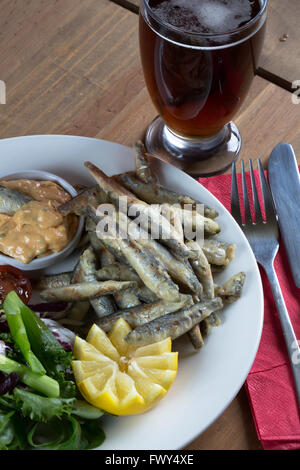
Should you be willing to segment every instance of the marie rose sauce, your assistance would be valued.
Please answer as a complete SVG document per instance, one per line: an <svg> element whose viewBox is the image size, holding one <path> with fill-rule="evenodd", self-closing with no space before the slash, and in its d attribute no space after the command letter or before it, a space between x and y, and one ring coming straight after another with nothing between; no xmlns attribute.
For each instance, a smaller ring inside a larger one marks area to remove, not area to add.
<svg viewBox="0 0 300 470"><path fill-rule="evenodd" d="M60 251L64 249L74 236L77 229L78 220L76 216L72 215L64 216L57 210L58 206L68 201L71 196L58 185L54 182L46 181L20 180L13 180L9 181L1 181L1 185L18 191L30 196L33 200L24 205L11 216L1 214L0 221L0 251L4 254L9 256L25 264L38 257L43 257Z"/></svg>

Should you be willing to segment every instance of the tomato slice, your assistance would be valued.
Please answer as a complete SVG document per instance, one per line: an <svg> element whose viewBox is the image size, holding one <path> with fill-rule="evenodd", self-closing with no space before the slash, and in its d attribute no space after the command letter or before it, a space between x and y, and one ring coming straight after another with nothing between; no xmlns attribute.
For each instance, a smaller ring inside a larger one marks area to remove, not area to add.
<svg viewBox="0 0 300 470"><path fill-rule="evenodd" d="M14 267L8 265L0 266L0 303L2 303L9 292L13 290L17 293L23 302L27 304L29 301L31 296L32 290L31 284L29 279L24 273L24 272Z"/></svg>

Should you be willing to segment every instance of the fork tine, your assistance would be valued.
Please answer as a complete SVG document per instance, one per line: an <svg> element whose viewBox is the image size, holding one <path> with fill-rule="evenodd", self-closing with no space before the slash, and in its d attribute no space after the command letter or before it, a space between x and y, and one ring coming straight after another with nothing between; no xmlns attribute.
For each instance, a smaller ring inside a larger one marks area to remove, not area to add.
<svg viewBox="0 0 300 470"><path fill-rule="evenodd" d="M234 218L241 227L242 223L242 220L240 206L239 201L239 197L237 181L236 170L236 165L234 161L232 164L232 168L231 189L231 213Z"/></svg>
<svg viewBox="0 0 300 470"><path fill-rule="evenodd" d="M251 181L252 190L254 206L255 216L255 221L256 223L263 222L263 219L260 206L257 189L255 179L252 162L251 158L249 161L249 165Z"/></svg>
<svg viewBox="0 0 300 470"><path fill-rule="evenodd" d="M264 204L266 221L272 221L277 222L276 214L275 211L271 194L264 172L261 162L260 158L257 159L258 163L258 166L260 178L261 187Z"/></svg>
<svg viewBox="0 0 300 470"><path fill-rule="evenodd" d="M243 197L245 213L245 224L252 224L252 218L251 214L249 201L247 188L245 172L244 164L243 160L241 161L242 177Z"/></svg>

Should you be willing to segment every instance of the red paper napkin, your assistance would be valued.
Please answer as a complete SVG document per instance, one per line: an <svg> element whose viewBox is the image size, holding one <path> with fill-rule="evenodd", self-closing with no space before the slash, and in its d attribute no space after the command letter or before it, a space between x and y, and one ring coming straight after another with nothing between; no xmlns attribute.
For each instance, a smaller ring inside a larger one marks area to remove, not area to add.
<svg viewBox="0 0 300 470"><path fill-rule="evenodd" d="M270 450L285 450L300 449L300 422L293 378L279 320L269 284L264 271L260 268L264 291L264 322L262 336L258 352L254 363L245 383L245 387L247 392L258 436L264 448ZM283 243L281 243L279 252L275 261L275 267L286 304L297 339L300 340L300 290L295 286L289 266ZM199 182L218 198L223 205L230 211L230 195L231 175L222 175L208 178L200 178ZM238 184L241 190L241 178L238 174Z"/></svg>

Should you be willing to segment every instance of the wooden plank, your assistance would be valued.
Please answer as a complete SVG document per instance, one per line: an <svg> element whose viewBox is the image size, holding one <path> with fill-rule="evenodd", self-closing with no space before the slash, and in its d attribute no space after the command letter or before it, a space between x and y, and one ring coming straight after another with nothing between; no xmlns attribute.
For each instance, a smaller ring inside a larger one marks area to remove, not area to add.
<svg viewBox="0 0 300 470"><path fill-rule="evenodd" d="M278 143L284 141L293 145L300 164L300 123L299 118L300 106L292 103L292 94L258 77L256 77L247 99L246 100L235 121L239 128L243 139L243 146L240 157L245 159L254 158L261 156L265 166L272 150Z"/></svg>
<svg viewBox="0 0 300 470"><path fill-rule="evenodd" d="M0 79L5 80L7 87L7 105L0 105L0 138L18 135L59 133L103 138L131 146L134 141L142 136L147 126L156 114L144 83L139 57L137 15L107 0L27 0L25 5L23 0L3 0L0 5L0 40L5 41L1 56L0 69ZM281 141L292 142L299 159L300 155L300 126L299 117L300 105L292 104L290 93L256 76L247 99L236 119L243 138L242 158L254 158L260 154L265 164L274 145ZM242 390L220 418L188 448L207 449L227 448L234 449L250 449L259 448L245 392Z"/></svg>
<svg viewBox="0 0 300 470"><path fill-rule="evenodd" d="M0 105L0 137L8 137L27 134L48 133L82 134L88 136L94 136L106 125L110 123L111 117L119 114L127 103L132 101L144 86L138 59L137 16L107 0L46 0L28 0L26 9L22 8L23 0L16 0L12 2L6 1L2 8L6 14L0 15L0 30L5 41L0 66L0 79L6 81L7 95L7 105ZM14 15L14 22L5 19Z"/></svg>
<svg viewBox="0 0 300 470"><path fill-rule="evenodd" d="M288 4L280 0L269 0L269 8L266 37L258 71L260 75L289 90L293 89L293 81L300 79L299 32L300 4L299 0L289 0ZM289 37L284 41L281 40L285 34Z"/></svg>
<svg viewBox="0 0 300 470"><path fill-rule="evenodd" d="M139 12L140 0L110 0L112 1L119 5L124 7L135 13L137 13Z"/></svg>

